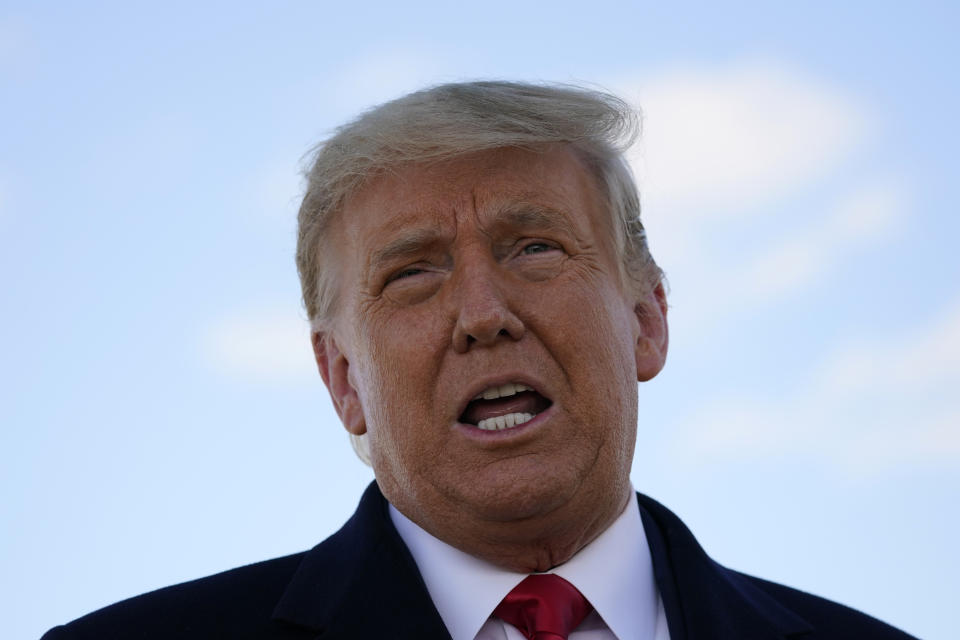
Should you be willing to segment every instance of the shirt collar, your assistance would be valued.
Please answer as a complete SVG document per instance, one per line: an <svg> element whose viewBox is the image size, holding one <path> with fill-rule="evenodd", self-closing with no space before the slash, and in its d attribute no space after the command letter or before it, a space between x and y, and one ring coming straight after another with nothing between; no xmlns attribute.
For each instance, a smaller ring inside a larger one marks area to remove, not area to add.
<svg viewBox="0 0 960 640"><path fill-rule="evenodd" d="M565 563L550 570L576 586L591 603L611 631L619 638L653 638L655 631L659 602L648 545L636 501L631 499L622 513L604 532ZM391 519L418 566L432 600L454 640L472 640L505 595L527 575L508 571L459 550L429 534L390 505Z"/></svg>

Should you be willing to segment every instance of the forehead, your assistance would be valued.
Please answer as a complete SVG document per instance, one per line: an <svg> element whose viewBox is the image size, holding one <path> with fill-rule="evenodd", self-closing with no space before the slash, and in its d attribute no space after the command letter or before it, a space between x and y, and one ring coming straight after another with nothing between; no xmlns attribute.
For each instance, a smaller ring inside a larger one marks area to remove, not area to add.
<svg viewBox="0 0 960 640"><path fill-rule="evenodd" d="M559 223L587 229L606 230L608 225L594 175L570 148L564 145L551 145L543 150L499 149L475 153L440 163L404 166L378 176L346 200L338 224L342 242L339 246L358 250L369 249L389 238L417 228L429 229L436 234L456 234L458 222L468 216L489 224L498 215L526 205L557 215Z"/></svg>

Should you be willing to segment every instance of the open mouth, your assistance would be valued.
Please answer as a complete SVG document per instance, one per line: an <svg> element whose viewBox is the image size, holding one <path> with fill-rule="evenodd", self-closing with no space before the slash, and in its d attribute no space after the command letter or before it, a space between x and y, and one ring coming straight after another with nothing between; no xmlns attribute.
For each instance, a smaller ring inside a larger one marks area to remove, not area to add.
<svg viewBox="0 0 960 640"><path fill-rule="evenodd" d="M459 420L460 422L473 425L482 430L491 431L509 429L524 424L551 406L552 402L528 385L512 382L489 387L472 399L467 405Z"/></svg>

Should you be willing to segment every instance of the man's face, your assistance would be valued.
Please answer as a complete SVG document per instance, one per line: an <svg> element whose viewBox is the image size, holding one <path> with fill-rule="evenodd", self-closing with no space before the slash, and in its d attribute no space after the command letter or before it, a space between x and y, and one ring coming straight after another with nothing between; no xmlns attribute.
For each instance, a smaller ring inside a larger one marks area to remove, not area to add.
<svg viewBox="0 0 960 640"><path fill-rule="evenodd" d="M620 275L609 218L591 174L570 150L557 144L540 153L511 149L482 152L440 164L410 166L379 176L347 201L329 240L334 259L340 302L330 331L315 338L319 365L347 430L368 434L373 469L383 492L398 509L436 535L456 526L451 517L466 522L513 522L557 516L588 519L626 501L637 419L637 379L651 379L662 366L667 341L662 290L633 294ZM641 301L647 305L647 314L636 313Z"/></svg>

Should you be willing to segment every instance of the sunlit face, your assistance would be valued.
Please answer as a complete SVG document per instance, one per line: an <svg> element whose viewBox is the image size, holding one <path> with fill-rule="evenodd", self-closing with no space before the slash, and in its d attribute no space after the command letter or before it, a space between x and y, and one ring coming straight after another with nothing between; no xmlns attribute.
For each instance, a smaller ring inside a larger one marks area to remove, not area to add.
<svg viewBox="0 0 960 640"><path fill-rule="evenodd" d="M375 476L388 500L430 532L444 531L451 516L477 522L505 522L559 515L585 519L627 499L637 417L637 379L650 379L662 367L666 344L662 291L636 294L623 283L614 249L610 221L591 174L572 151L558 144L538 153L511 148L479 153L440 164L408 166L376 178L346 202L329 242L336 256L339 303L331 330L317 337L318 362L346 428L354 434L367 433ZM653 313L637 314L641 301L652 306Z"/></svg>

